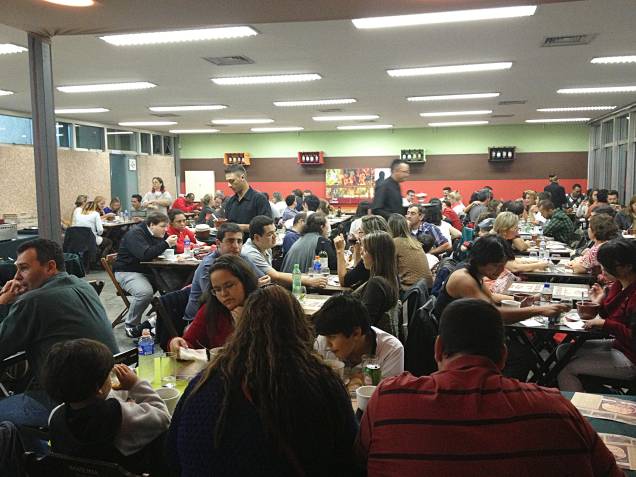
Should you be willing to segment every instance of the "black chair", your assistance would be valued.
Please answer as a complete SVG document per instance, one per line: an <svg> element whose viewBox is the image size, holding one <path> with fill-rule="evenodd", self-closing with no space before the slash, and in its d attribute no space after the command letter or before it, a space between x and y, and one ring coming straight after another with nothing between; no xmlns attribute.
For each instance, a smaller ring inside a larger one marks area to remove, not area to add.
<svg viewBox="0 0 636 477"><path fill-rule="evenodd" d="M95 460L77 458L55 453L51 453L44 457L38 458L33 452L28 452L24 454L24 467L29 477L137 477L141 477L137 474L134 474L127 471L117 464ZM142 474L146 477L150 474Z"/></svg>
<svg viewBox="0 0 636 477"><path fill-rule="evenodd" d="M128 366L137 365L138 363L138 348L134 347L114 355L113 356L115 364L124 364Z"/></svg>
<svg viewBox="0 0 636 477"><path fill-rule="evenodd" d="M610 393L622 395L636 395L636 379L630 380L625 380L613 378L587 375L580 375L579 377L586 391L593 393L606 394Z"/></svg>
<svg viewBox="0 0 636 477"><path fill-rule="evenodd" d="M191 287L188 287L153 298L152 303L153 309L157 311L156 332L156 340L164 350L168 351L168 343L173 338L182 335L184 330L188 323L183 317L189 299Z"/></svg>
<svg viewBox="0 0 636 477"><path fill-rule="evenodd" d="M63 251L69 253L74 253L80 256L85 271L90 271L90 264L96 260L97 252L97 246L95 236L90 228L86 227L70 227L65 231L63 246Z"/></svg>

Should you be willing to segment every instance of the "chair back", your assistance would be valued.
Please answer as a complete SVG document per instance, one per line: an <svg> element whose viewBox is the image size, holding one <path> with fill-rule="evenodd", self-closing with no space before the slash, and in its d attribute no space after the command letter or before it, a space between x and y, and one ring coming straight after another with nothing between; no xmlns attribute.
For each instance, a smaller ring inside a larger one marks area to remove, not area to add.
<svg viewBox="0 0 636 477"><path fill-rule="evenodd" d="M127 297L127 293L123 289L117 280L112 269L112 266L116 260L117 256L117 253L113 253L101 258L101 262L102 266L111 280L116 289L117 295L121 297L127 307L130 305Z"/></svg>
<svg viewBox="0 0 636 477"><path fill-rule="evenodd" d="M51 453L42 458L38 458L35 453L28 452L24 454L24 466L29 477L49 477L53 476L60 477L141 477L136 474L130 473L117 464L95 460L78 458L55 453Z"/></svg>
<svg viewBox="0 0 636 477"><path fill-rule="evenodd" d="M180 290L174 291L153 299L152 304L157 313L156 332L157 340L164 351L168 351L168 344L171 339L178 336L182 336L185 326L189 323L183 317L189 300L191 288L187 287Z"/></svg>
<svg viewBox="0 0 636 477"><path fill-rule="evenodd" d="M418 309L425 305L429 297L428 288L426 281L427 280L421 279L409 288L403 295L401 301L401 307L399 319L398 333L398 337L402 343L405 343L408 336L408 328L414 316Z"/></svg>
<svg viewBox="0 0 636 477"><path fill-rule="evenodd" d="M92 230L87 227L69 227L65 232L64 236L63 249L64 252L78 254L82 259L83 264L86 271L90 270L90 265L95 259L97 255L97 246L95 236Z"/></svg>
<svg viewBox="0 0 636 477"><path fill-rule="evenodd" d="M115 364L124 364L128 366L137 365L138 363L138 348L134 347L124 351L113 355L113 357Z"/></svg>
<svg viewBox="0 0 636 477"><path fill-rule="evenodd" d="M435 305L436 297L430 296L426 304L417 310L411 318L408 329L408 333L404 343L404 350L405 354L404 369L415 376L429 375L433 372L437 371L437 365L434 354L434 345L439 329L439 322L432 312Z"/></svg>

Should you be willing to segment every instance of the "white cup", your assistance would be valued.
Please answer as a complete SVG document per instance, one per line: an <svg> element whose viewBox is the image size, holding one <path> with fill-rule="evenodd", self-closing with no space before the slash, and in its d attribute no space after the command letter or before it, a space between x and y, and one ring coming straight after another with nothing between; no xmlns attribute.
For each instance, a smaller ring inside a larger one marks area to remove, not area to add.
<svg viewBox="0 0 636 477"><path fill-rule="evenodd" d="M364 412L365 409L369 400L373 394L377 386L362 386L356 389L357 405L358 409Z"/></svg>
<svg viewBox="0 0 636 477"><path fill-rule="evenodd" d="M171 416L175 409L177 403L180 397L180 390L173 388L163 388L163 387L156 390L157 393L163 401L167 407Z"/></svg>
<svg viewBox="0 0 636 477"><path fill-rule="evenodd" d="M169 248L165 250L163 254L168 260L175 260L175 250L170 248Z"/></svg>
<svg viewBox="0 0 636 477"><path fill-rule="evenodd" d="M324 362L332 369L338 374L341 379L344 378L344 373L345 363L337 359L325 359Z"/></svg>
<svg viewBox="0 0 636 477"><path fill-rule="evenodd" d="M520 308L521 306L521 302L518 302L514 300L502 300L501 302L501 306L503 307L516 308Z"/></svg>

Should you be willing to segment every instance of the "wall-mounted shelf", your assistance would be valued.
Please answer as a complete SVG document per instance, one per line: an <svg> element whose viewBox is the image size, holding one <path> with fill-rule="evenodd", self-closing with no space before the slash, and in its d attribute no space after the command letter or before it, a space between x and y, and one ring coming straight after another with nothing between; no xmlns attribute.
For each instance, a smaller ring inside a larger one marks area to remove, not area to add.
<svg viewBox="0 0 636 477"><path fill-rule="evenodd" d="M224 165L228 166L238 164L238 165L249 166L251 163L251 157L249 153L240 152L236 153L224 153Z"/></svg>
<svg viewBox="0 0 636 477"><path fill-rule="evenodd" d="M516 147L512 146L507 146L503 147L489 147L489 162L509 162L515 160L515 151Z"/></svg>
<svg viewBox="0 0 636 477"><path fill-rule="evenodd" d="M409 163L425 163L426 159L425 150L423 149L401 149L400 159L405 161Z"/></svg>
<svg viewBox="0 0 636 477"><path fill-rule="evenodd" d="M298 152L297 157L297 163L301 165L319 165L324 164L324 153L321 151L313 151L309 152L305 151L306 152Z"/></svg>

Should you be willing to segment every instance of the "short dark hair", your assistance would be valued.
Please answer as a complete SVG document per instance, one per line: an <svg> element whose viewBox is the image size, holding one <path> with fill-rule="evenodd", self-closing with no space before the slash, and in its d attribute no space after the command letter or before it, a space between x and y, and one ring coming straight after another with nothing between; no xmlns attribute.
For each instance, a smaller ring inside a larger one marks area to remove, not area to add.
<svg viewBox="0 0 636 477"><path fill-rule="evenodd" d="M465 298L453 301L444 310L440 318L439 335L442 342L442 352L445 357L451 357L457 354L465 354L483 356L496 363L501 360L504 343L504 329L500 312L491 304L483 300L471 298Z"/></svg>
<svg viewBox="0 0 636 477"><path fill-rule="evenodd" d="M589 226L597 240L605 242L618 237L619 233L618 227L613 218L607 214L601 213L590 216ZM607 207L602 207L598 209L604 209Z"/></svg>
<svg viewBox="0 0 636 477"><path fill-rule="evenodd" d="M274 221L271 217L263 215L258 215L253 218L250 222L249 227L249 235L250 239L254 239L255 235L260 235L260 236L264 235L264 227L270 225L274 225Z"/></svg>
<svg viewBox="0 0 636 477"><path fill-rule="evenodd" d="M159 212L155 212L148 215L145 220L146 225L150 226L151 225L156 225L162 222L170 223L170 221L169 217L165 214Z"/></svg>
<svg viewBox="0 0 636 477"><path fill-rule="evenodd" d="M217 231L216 237L219 242L222 242L224 238L227 233L243 233L239 225L235 223L231 222L223 222L219 227Z"/></svg>
<svg viewBox="0 0 636 477"><path fill-rule="evenodd" d="M314 212L319 209L318 208L320 204L320 199L314 195L308 195L308 196L304 198L304 203L306 203L309 210Z"/></svg>
<svg viewBox="0 0 636 477"><path fill-rule="evenodd" d="M398 158L392 161L390 166L391 170L391 172L393 172L402 164L408 164L405 160Z"/></svg>
<svg viewBox="0 0 636 477"><path fill-rule="evenodd" d="M443 190L447 190L451 191L453 189L449 186L446 186L441 189Z"/></svg>
<svg viewBox="0 0 636 477"><path fill-rule="evenodd" d="M168 212L168 217L170 221L170 223L172 223L178 215L184 215L185 217L185 212L179 209L170 209Z"/></svg>
<svg viewBox="0 0 636 477"><path fill-rule="evenodd" d="M296 195L292 194L286 195L285 202L288 207L293 205L296 201Z"/></svg>
<svg viewBox="0 0 636 477"><path fill-rule="evenodd" d="M552 195L551 192L547 191L542 191L537 194L537 198L539 202L543 200L550 200L552 199Z"/></svg>
<svg viewBox="0 0 636 477"><path fill-rule="evenodd" d="M614 189L608 191L608 195L614 195L618 196L619 194L620 193L616 190L612 190Z"/></svg>
<svg viewBox="0 0 636 477"><path fill-rule="evenodd" d="M538 205L539 209L553 210L556 208L555 207L552 201L547 199L543 200L541 200Z"/></svg>
<svg viewBox="0 0 636 477"><path fill-rule="evenodd" d="M522 201L516 200L518 201L508 201L503 204L503 206L502 210L511 212L518 216L521 216L525 210L524 205Z"/></svg>
<svg viewBox="0 0 636 477"><path fill-rule="evenodd" d="M320 234L323 228L327 223L326 217L321 213L315 213L308 216L303 230L303 234L312 233L316 233Z"/></svg>
<svg viewBox="0 0 636 477"><path fill-rule="evenodd" d="M514 259L514 254L509 244L502 238L498 235L486 235L476 240L472 247L468 262L468 271L472 274L477 274L477 267L489 264L507 261Z"/></svg>
<svg viewBox="0 0 636 477"><path fill-rule="evenodd" d="M612 206L608 205L604 205L593 209L591 214L592 216L597 215L608 215L611 217L615 217L616 213L616 211Z"/></svg>
<svg viewBox="0 0 636 477"><path fill-rule="evenodd" d="M362 217L368 214L368 211L371 207L371 203L367 201L363 201L358 204L355 214L356 217Z"/></svg>
<svg viewBox="0 0 636 477"><path fill-rule="evenodd" d="M241 174L247 176L247 172L246 170L242 165L238 164L234 164L227 166L224 172L227 174L232 173L236 173Z"/></svg>
<svg viewBox="0 0 636 477"><path fill-rule="evenodd" d="M629 239L617 238L607 242L600 246L597 255L597 259L602 266L611 274L616 276L616 267L619 265L631 265L633 271L636 271L636 241Z"/></svg>
<svg viewBox="0 0 636 477"><path fill-rule="evenodd" d="M424 221L438 226L441 224L442 219L442 215L440 207L436 205L431 205L424 208Z"/></svg>
<svg viewBox="0 0 636 477"><path fill-rule="evenodd" d="M491 192L486 189L482 189L476 192L476 200L480 202L484 202L485 201L491 197Z"/></svg>
<svg viewBox="0 0 636 477"><path fill-rule="evenodd" d="M572 189L576 188L577 187L581 189L582 189L582 186L580 184L576 183L574 185L573 183Z"/></svg>
<svg viewBox="0 0 636 477"><path fill-rule="evenodd" d="M407 195L411 193L415 194L415 191L411 189L407 190L406 193Z"/></svg>
<svg viewBox="0 0 636 477"><path fill-rule="evenodd" d="M333 335L341 333L347 337L350 337L356 327L360 327L364 335L371 333L369 313L363 302L357 297L351 294L341 294L330 297L323 305L318 312L314 314L313 319L316 333L320 335Z"/></svg>
<svg viewBox="0 0 636 477"><path fill-rule="evenodd" d="M597 195L597 202L607 202L608 198L608 190L606 189L599 189Z"/></svg>
<svg viewBox="0 0 636 477"><path fill-rule="evenodd" d="M43 368L42 379L45 390L53 400L60 402L71 403L83 401L93 397L97 391L104 383L114 365L114 359L112 353L107 346L100 342L89 339L81 338L55 343L51 348L48 354Z"/></svg>
<svg viewBox="0 0 636 477"><path fill-rule="evenodd" d="M143 198L142 197L140 194L134 194L130 197L136 199L140 202L141 202Z"/></svg>
<svg viewBox="0 0 636 477"><path fill-rule="evenodd" d="M307 220L307 214L304 212L296 214L293 218L293 225L295 225L300 221L302 220L305 221Z"/></svg>
<svg viewBox="0 0 636 477"><path fill-rule="evenodd" d="M418 237L419 242L422 244L423 249L425 253L429 253L430 251L433 247L435 243L435 239L432 235L428 234L420 234Z"/></svg>
<svg viewBox="0 0 636 477"><path fill-rule="evenodd" d="M185 198L188 198L195 199L195 194L193 193L187 193L185 196Z"/></svg>
<svg viewBox="0 0 636 477"><path fill-rule="evenodd" d="M46 239L36 239L24 243L18 247L17 254L19 255L30 249L35 249L37 260L41 265L44 265L50 261L55 261L57 270L61 272L65 271L65 262L62 247L56 242Z"/></svg>

